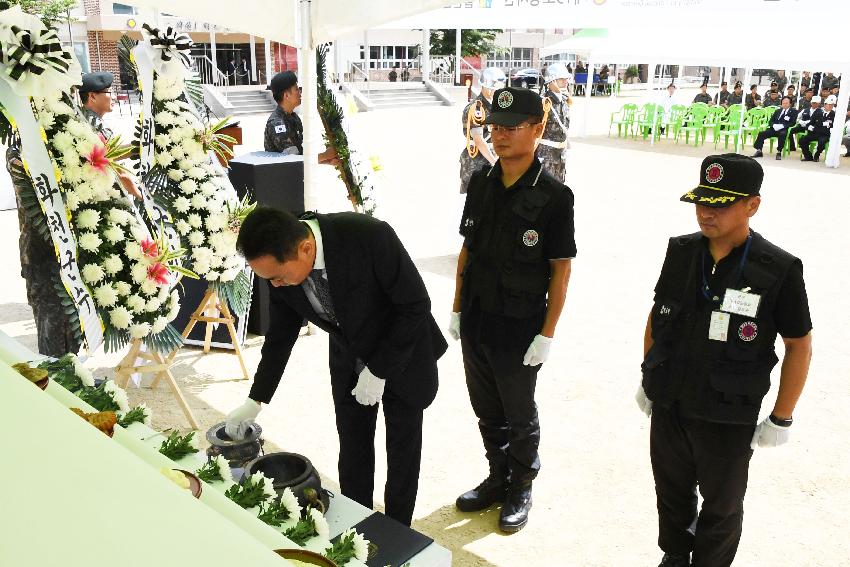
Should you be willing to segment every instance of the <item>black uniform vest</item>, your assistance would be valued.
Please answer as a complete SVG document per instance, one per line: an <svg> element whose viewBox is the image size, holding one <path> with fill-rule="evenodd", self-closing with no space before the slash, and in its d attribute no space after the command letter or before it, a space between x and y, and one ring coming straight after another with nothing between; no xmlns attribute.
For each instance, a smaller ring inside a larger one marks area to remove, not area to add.
<svg viewBox="0 0 850 567"><path fill-rule="evenodd" d="M708 254L700 233L671 238L651 315L653 345L642 365L644 388L649 399L666 407L677 404L682 415L714 422L736 424L754 424L757 420L762 399L770 387L770 373L778 361L774 348L777 332L773 315L777 295L788 270L797 259L754 232L740 282L738 268L732 269L723 281L715 282L714 291L722 299L726 289L750 287L750 292L762 296L756 317L730 314L727 342L708 339L712 311L720 309L718 303L696 301L702 284L702 252Z"/></svg>
<svg viewBox="0 0 850 567"><path fill-rule="evenodd" d="M466 220L465 231L468 261L463 274L462 301L469 306L477 298L483 311L518 318L538 316L545 308L550 275L550 264L543 252L542 242L546 240L545 227L538 223L547 215L542 215L557 185L548 183L539 183L532 187L517 187L506 202L506 206L499 207L486 175L474 175L470 183L484 184L476 193L482 199L472 216Z"/></svg>

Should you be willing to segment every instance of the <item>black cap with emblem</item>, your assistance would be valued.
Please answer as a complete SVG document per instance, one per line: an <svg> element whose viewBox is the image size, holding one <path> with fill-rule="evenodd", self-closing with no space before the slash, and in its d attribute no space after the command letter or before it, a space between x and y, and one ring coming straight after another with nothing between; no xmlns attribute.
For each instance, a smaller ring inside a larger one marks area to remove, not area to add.
<svg viewBox="0 0 850 567"><path fill-rule="evenodd" d="M92 73L86 73L82 75L82 84L78 91L81 93L105 91L112 86L114 79L114 75L109 72L94 72Z"/></svg>
<svg viewBox="0 0 850 567"><path fill-rule="evenodd" d="M717 208L726 207L747 197L760 195L760 189L764 176L762 167L757 161L747 156L732 153L717 155L710 155L703 160L700 172L700 182L698 186L681 197L680 201Z"/></svg>
<svg viewBox="0 0 850 567"><path fill-rule="evenodd" d="M494 92L491 112L486 119L484 123L506 126L515 126L532 118L542 119L544 115L542 99L537 93L528 89L506 87Z"/></svg>

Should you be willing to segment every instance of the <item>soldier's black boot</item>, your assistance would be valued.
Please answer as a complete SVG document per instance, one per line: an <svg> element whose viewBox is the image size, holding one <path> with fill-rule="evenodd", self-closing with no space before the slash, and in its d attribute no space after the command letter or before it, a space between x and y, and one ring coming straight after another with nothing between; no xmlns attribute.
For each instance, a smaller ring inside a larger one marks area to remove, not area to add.
<svg viewBox="0 0 850 567"><path fill-rule="evenodd" d="M665 553L659 566L660 567L690 567L690 560L689 555L685 554L685 555Z"/></svg>
<svg viewBox="0 0 850 567"><path fill-rule="evenodd" d="M752 157L755 158L759 158L763 156L763 154L761 150L756 150Z"/></svg>
<svg viewBox="0 0 850 567"><path fill-rule="evenodd" d="M471 512L483 510L496 503L501 502L505 499L508 489L508 481L505 474L491 472L489 476L480 484L475 488L459 496L456 501L456 506L460 511L467 512Z"/></svg>
<svg viewBox="0 0 850 567"><path fill-rule="evenodd" d="M519 531L527 524L529 512L532 506L532 482L529 478L528 480L520 480L512 482L501 511L499 525L500 530L504 532L511 533Z"/></svg>

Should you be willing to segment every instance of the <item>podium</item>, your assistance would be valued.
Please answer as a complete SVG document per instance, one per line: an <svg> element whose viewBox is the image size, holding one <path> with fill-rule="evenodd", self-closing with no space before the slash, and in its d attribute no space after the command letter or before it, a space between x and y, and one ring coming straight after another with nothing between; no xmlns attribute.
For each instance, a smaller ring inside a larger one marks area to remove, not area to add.
<svg viewBox="0 0 850 567"><path fill-rule="evenodd" d="M285 155L275 152L258 151L234 157L229 161L229 178L240 199L249 194L258 204L276 208L299 216L305 212L304 197L304 178L303 155ZM247 331L257 335L265 335L269 325L269 282L254 277L252 300L247 321Z"/></svg>

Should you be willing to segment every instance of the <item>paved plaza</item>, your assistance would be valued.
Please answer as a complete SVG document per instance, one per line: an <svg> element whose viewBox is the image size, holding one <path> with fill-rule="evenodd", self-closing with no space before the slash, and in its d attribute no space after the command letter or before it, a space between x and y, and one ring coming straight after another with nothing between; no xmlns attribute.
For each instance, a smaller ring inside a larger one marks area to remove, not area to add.
<svg viewBox="0 0 850 567"><path fill-rule="evenodd" d="M539 374L537 399L540 407L542 471L534 486L534 505L527 528L510 537L497 532L498 509L472 515L455 511L455 496L479 483L487 473L477 426L466 391L459 344L453 341L440 363L440 391L425 415L422 473L413 526L453 551L455 566L553 566L633 567L657 565L655 496L648 452L648 421L632 399L639 382L644 325L669 236L697 231L693 206L678 202L679 195L697 184L700 160L715 149L711 141L696 148L664 139L651 148L647 141L607 138L608 115L625 100L591 99L586 139L573 139L567 181L574 192L577 250L566 304L550 357ZM778 162L764 158L763 202L752 228L803 260L814 328L814 356L807 387L796 410L791 443L776 449L757 449L752 461L743 535L736 566L791 565L798 567L846 564L850 549L846 526L850 525L850 350L850 307L847 221L850 208L850 159L842 158L842 168L832 169L791 158ZM378 155L382 164L376 216L392 224L419 267L431 295L433 313L441 327L447 328L454 287L455 262L461 245L457 227L463 201L458 192L458 157L463 145L459 106L359 113L351 117L352 138L365 153ZM304 454L312 460L331 489L335 489L337 442L327 363L327 336L320 332L300 338L273 402L260 415L267 451L278 449ZM245 400L250 384L240 380L236 358L224 351L206 355L188 347L178 355L175 373L204 431ZM2 211L0 217L3 302L0 306L0 328L35 351L36 335L19 268L16 211ZM168 389L129 389L131 404L144 401L154 409L154 428L189 427ZM343 186L330 167L319 172L318 208L324 212L349 209ZM265 115L242 117L245 143L236 153L261 149ZM88 362L98 375L109 375L121 356L100 351ZM251 373L259 360L262 337L249 337L245 359ZM131 132L130 115L110 120L121 132ZM379 449L376 486L383 486L385 463ZM586 100L575 101L573 127L576 131ZM778 381L778 369L763 414L772 407Z"/></svg>

